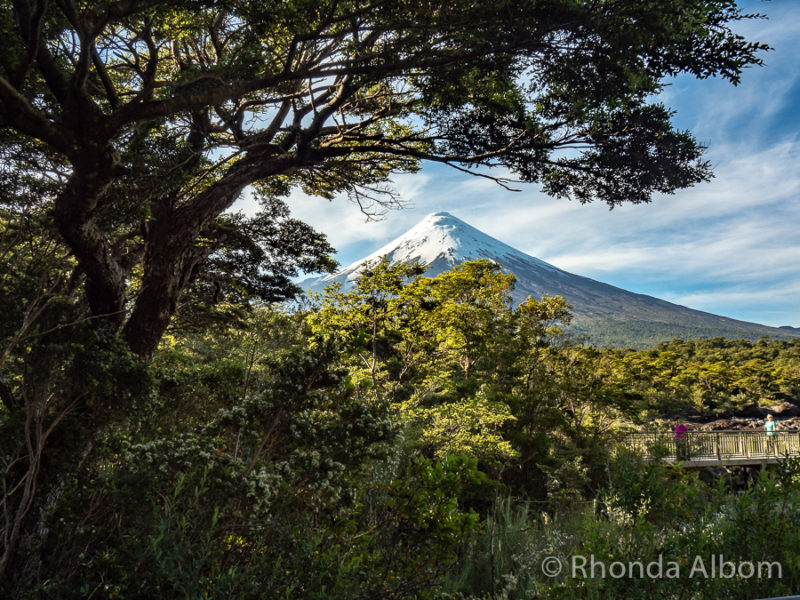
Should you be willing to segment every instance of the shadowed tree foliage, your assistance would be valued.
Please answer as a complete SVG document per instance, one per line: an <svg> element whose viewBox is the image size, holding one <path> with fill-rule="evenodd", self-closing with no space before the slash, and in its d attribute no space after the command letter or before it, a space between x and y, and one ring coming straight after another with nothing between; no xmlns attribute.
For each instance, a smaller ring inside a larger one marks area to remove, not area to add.
<svg viewBox="0 0 800 600"><path fill-rule="evenodd" d="M73 539L56 515L70 514L72 487L120 463L114 444L131 444L131 429L171 395L158 396L166 377L153 357L170 323L193 327L255 301L272 302L294 294L291 278L300 271L329 268L331 250L323 236L288 215L283 199L296 189L331 200L342 192L369 214L399 202L390 186L392 173L414 171L426 160L473 172L500 166L554 195L609 203L642 202L711 177L692 134L672 128L669 109L653 101L665 78L682 73L738 81L742 69L757 64L764 45L743 39L730 29L743 15L733 0L686 0L680 3L603 0L398 1L392 0L10 0L0 3L0 299L0 467L3 487L0 574L4 593L47 578L48 542ZM424 298L394 314L385 312L392 298L372 297L371 347L363 350L374 384L405 369L407 382L421 359L417 351L436 341L442 363L458 375L452 389L475 398L476 414L503 398L491 396L507 376L489 358L482 322L502 337L504 323L485 319L487 306L464 304L452 315L436 313L441 330L408 339L381 373L377 358L395 343L387 322L425 314ZM244 193L252 193L263 209L254 216L233 215L228 211ZM203 397L192 389L181 404L201 428ZM272 422L254 423L254 439L271 440ZM457 294L458 276L430 293ZM496 371L498 381L482 390L478 378ZM245 377L241 401L250 401L249 366ZM229 393L238 372L221 380ZM165 489L154 485L152 498L162 498ZM142 425L142 439L158 433ZM219 404L233 403L222 389ZM450 476L431 471L431 481ZM349 382L340 391L349 402Z"/></svg>
<svg viewBox="0 0 800 600"><path fill-rule="evenodd" d="M128 346L139 355L151 356L186 291L206 267L218 273L222 263L208 258L230 242L231 220L221 216L251 184L267 198L281 197L295 187L329 198L344 191L368 213L396 200L387 184L392 172L416 170L423 159L468 169L505 165L525 181L540 182L548 194L615 203L647 201L653 192L669 192L709 178L709 169L693 136L670 126L670 110L652 100L665 77L687 72L701 78L718 75L736 84L743 68L760 62L757 53L766 47L732 33L731 24L745 17L732 0L672 3L595 0L506 0L488 3L457 0L448 3L334 0L250 1L13 0L2 4L0 30L5 47L0 60L0 124L4 156L16 156L16 169L53 183L43 201L84 277L90 311L123 329ZM303 255L320 257L321 241L305 230ZM244 233L258 242L260 225L238 223ZM323 266L308 258L301 266Z"/></svg>

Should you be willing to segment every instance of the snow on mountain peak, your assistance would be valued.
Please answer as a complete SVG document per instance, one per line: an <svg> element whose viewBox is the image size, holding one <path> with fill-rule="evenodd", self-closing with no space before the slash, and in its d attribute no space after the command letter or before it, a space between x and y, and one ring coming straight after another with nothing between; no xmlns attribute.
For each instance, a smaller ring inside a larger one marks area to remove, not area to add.
<svg viewBox="0 0 800 600"><path fill-rule="evenodd" d="M466 261L484 258L503 264L512 261L535 262L538 267L553 271L559 271L555 267L521 252L506 244L482 232L447 212L436 212L428 215L408 231L371 254L336 273L323 278L321 283L345 279L350 282L357 277L365 263L378 261L385 255L391 263L419 261L422 265L433 265L431 275Z"/></svg>
<svg viewBox="0 0 800 600"><path fill-rule="evenodd" d="M735 337L757 339L763 336L789 338L797 334L697 311L648 296L631 292L563 271L539 259L524 253L482 232L447 212L437 212L428 215L410 230L363 259L334 274L300 283L308 291L321 291L332 282L340 282L345 290L350 288L366 262L375 262L386 256L391 263L418 261L430 267L425 275L433 277L467 260L488 259L499 265L506 272L513 273L517 280L512 296L515 302L523 302L527 297L561 296L572 306L573 326L583 333L622 347L651 345L654 336L670 339L680 337Z"/></svg>

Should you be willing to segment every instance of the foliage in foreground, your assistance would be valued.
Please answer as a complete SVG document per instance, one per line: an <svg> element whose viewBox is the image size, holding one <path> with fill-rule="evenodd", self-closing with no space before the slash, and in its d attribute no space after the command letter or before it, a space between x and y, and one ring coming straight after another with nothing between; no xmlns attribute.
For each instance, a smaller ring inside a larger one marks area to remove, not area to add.
<svg viewBox="0 0 800 600"><path fill-rule="evenodd" d="M794 459L781 463L772 475L764 471L751 487L735 492L726 478L703 482L696 474L672 467L643 463L638 457L622 453L609 466L609 485L594 502L580 504L552 515L531 504L502 500L486 519L483 532L470 547L459 572L447 579L447 598L568 599L660 598L667 600L747 599L789 595L800 585L800 567L794 551L800 541L796 516L800 507L800 464Z"/></svg>
<svg viewBox="0 0 800 600"><path fill-rule="evenodd" d="M271 361L241 351L250 303L278 301L297 291L290 278L299 271L331 267L328 243L308 226L290 218L282 199L298 188L328 199L345 192L366 211L395 203L390 174L415 171L425 159L472 169L502 165L555 196L608 203L639 202L709 179L711 171L691 133L673 129L670 110L652 101L666 78L680 73L738 81L743 68L760 63L765 44L746 40L731 29L744 15L733 0L686 1L678 13L667 3L510 0L502 3L450 2L191 0L15 2L0 7L0 30L5 46L0 65L0 468L3 483L0 582L4 595L99 596L410 595L432 592L489 495L475 491L486 477L538 497L567 498L589 494L599 481L603 435L622 406L579 352L551 353L539 335L523 336L526 315L495 311L497 298L470 297L470 276L504 284L484 267L451 276L430 290L439 329L410 328L379 369L375 343L372 388L352 366L362 349L335 335L328 342L280 323L245 347L270 346ZM263 210L253 217L231 216L227 211L251 184ZM206 326L238 320L240 329L215 342ZM492 356L495 349L517 357L510 372ZM552 320L531 303L531 322ZM297 565L314 567L303 580Z"/></svg>
<svg viewBox="0 0 800 600"><path fill-rule="evenodd" d="M398 433L385 403L366 401L333 359L335 353L318 348L312 353L300 349L293 319L266 316L259 331L232 331L163 349L155 364L157 386L136 418L117 424L96 441L93 451L62 483L61 495L47 518L51 530L28 557L27 568L5 583L10 594L14 584L21 598L82 598L87 596L115 598L405 597L421 594L456 560L460 545L476 527L477 515L458 503L465 490L486 485L474 459L455 456L432 461L422 456L399 454L394 447Z"/></svg>
<svg viewBox="0 0 800 600"><path fill-rule="evenodd" d="M744 68L759 64L766 44L746 39L732 29L739 20L751 18L731 0L684 0L679 11L664 3L537 0L470 1L296 0L255 2L244 0L34 2L20 0L0 6L0 35L5 43L0 69L0 209L13 208L23 199L40 211L47 226L55 229L79 268L82 298L93 317L121 330L128 347L140 356L151 356L187 294L204 303L224 297L235 303L250 295L272 302L298 291L289 278L297 272L325 267L330 246L304 223L288 218L279 200L297 189L328 199L345 193L368 213L399 203L390 185L392 173L415 172L426 159L468 170L502 166L554 196L609 203L640 202L710 179L711 169L692 133L673 128L671 111L656 99L667 78L684 73L700 78L717 76L737 84ZM250 217L226 214L249 187L262 202L263 213Z"/></svg>
<svg viewBox="0 0 800 600"><path fill-rule="evenodd" d="M26 439L45 441L62 450L59 462L39 461L37 478L55 490L30 518L19 520L21 546L1 590L6 596L24 598L486 598L612 598L617 597L734 598L785 592L798 581L797 566L787 552L797 544L793 519L800 500L795 466L788 463L743 493L721 478L718 488L680 469L668 468L615 451L614 437L682 389L676 382L730 396L735 387L789 394L796 390L797 344L785 342L673 342L645 352L599 350L569 344L560 331L570 316L561 298L534 299L514 308L508 300L514 280L487 261L469 263L430 279L416 266L391 266L384 261L370 266L353 290L330 289L306 314L257 309L240 325L229 325L230 316L194 331L175 330L149 364L129 352L114 331L80 323L46 332L47 353L33 336L10 353L8 394L14 399L29 393L35 427L60 425L31 438L24 411L6 407L2 414L6 525L25 497L25 466ZM781 562L783 580L677 578L662 581L542 576L541 559L593 554L601 562L676 560L685 573L696 556ZM713 388L688 376L722 360L738 375ZM74 309L68 304L52 304L41 318L55 318ZM64 406L42 392L59 386L73 403ZM698 395L693 403L711 412L715 396ZM35 366L50 365L44 389ZM122 419L112 403L128 406ZM106 426L99 430L88 427L102 418Z"/></svg>

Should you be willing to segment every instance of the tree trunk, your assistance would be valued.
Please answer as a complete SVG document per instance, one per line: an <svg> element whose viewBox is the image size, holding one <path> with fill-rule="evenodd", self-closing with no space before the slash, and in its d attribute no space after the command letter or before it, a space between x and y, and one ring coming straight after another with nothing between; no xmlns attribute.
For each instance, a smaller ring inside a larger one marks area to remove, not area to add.
<svg viewBox="0 0 800 600"><path fill-rule="evenodd" d="M188 204L175 208L166 205L158 207L157 215L147 236L147 250L144 262L144 273L141 289L137 297L134 308L124 328L125 339L132 351L143 357L152 356L175 311L181 293L187 285L196 266L207 258L214 248L198 241L204 227L232 204L243 190L254 178L254 170L249 161L242 161L242 166L234 167L229 175L220 180ZM266 167L259 165L258 169L264 174Z"/></svg>
<svg viewBox="0 0 800 600"><path fill-rule="evenodd" d="M78 166L63 192L56 198L54 215L58 230L72 251L86 275L85 287L90 308L93 315L107 319L119 325L124 321L126 279L124 271L115 259L107 240L95 221L95 213L100 199L115 176L116 165L113 156L109 153L104 154L106 165L89 167L86 172Z"/></svg>
<svg viewBox="0 0 800 600"><path fill-rule="evenodd" d="M123 330L124 337L130 349L140 356L149 357L154 353L176 309L181 292L185 288L196 265L207 257L210 249L193 245L190 241L184 245L168 228L162 233L156 232L149 246L142 285L133 310Z"/></svg>

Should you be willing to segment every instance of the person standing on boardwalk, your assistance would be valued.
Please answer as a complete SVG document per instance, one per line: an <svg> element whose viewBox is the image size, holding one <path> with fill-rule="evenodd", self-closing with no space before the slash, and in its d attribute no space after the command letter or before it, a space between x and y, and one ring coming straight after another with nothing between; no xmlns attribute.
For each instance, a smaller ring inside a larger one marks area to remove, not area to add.
<svg viewBox="0 0 800 600"><path fill-rule="evenodd" d="M682 423L676 423L674 427L674 435L676 446L676 455L679 460L688 460L689 456L688 447L688 429L686 425Z"/></svg>
<svg viewBox="0 0 800 600"><path fill-rule="evenodd" d="M773 437L775 432L776 424L771 414L769 414L765 422L765 429L767 437Z"/></svg>
<svg viewBox="0 0 800 600"><path fill-rule="evenodd" d="M767 438L767 447L768 451L774 450L774 445L775 441L774 436L775 435L776 423L773 418L773 414L768 414L764 426Z"/></svg>

